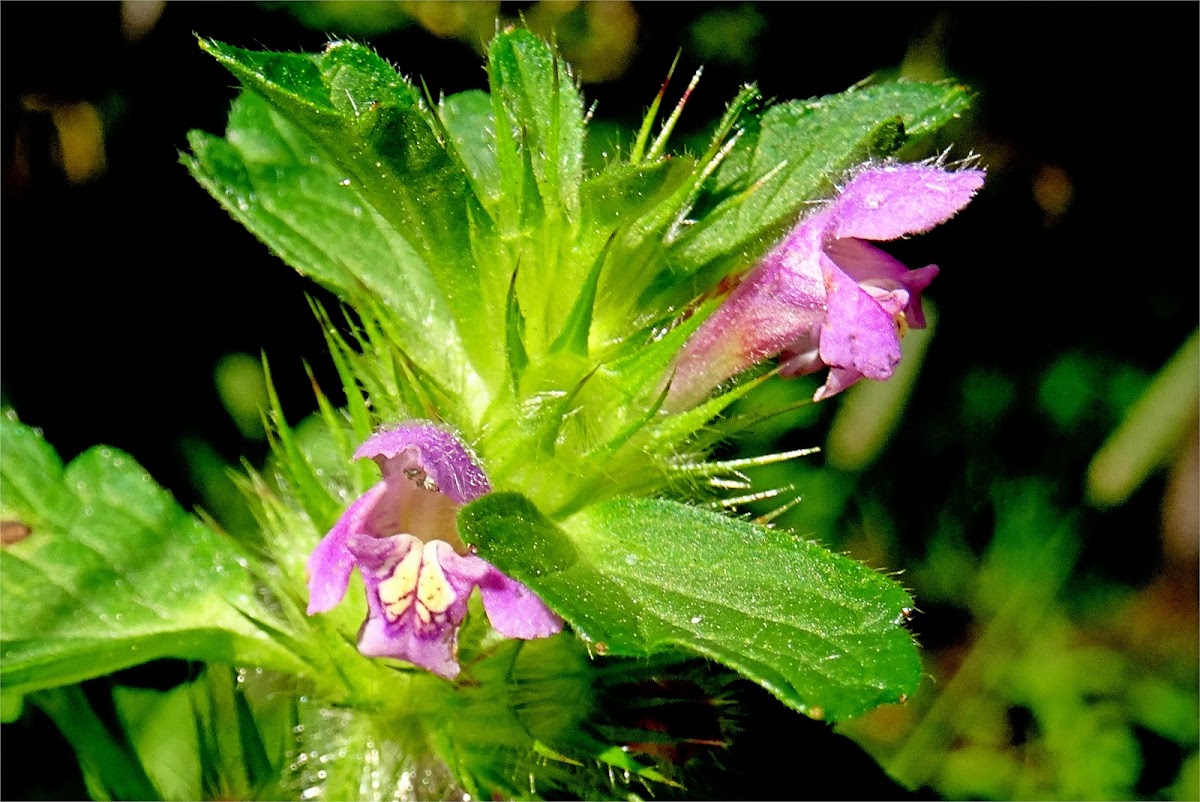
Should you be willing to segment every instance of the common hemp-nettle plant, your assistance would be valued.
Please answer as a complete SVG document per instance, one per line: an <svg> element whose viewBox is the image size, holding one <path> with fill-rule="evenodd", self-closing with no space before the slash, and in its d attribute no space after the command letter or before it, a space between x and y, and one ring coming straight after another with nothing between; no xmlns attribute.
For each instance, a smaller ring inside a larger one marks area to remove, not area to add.
<svg viewBox="0 0 1200 802"><path fill-rule="evenodd" d="M337 294L342 310L314 307L342 387L316 393L317 414L293 430L272 394L272 460L238 479L260 523L257 537L236 539L183 510L124 454L97 448L65 466L37 432L8 416L3 424L3 694L10 717L25 696L52 716L79 751L90 786L97 794L194 798L219 794L345 798L687 795L690 769L738 737L724 711L740 675L811 718L839 721L913 693L922 667L905 621L914 602L893 578L790 532L730 512L771 490L751 486L745 468L806 456L810 450L719 461L710 455L749 422L729 408L772 377L820 373L819 403L861 380L887 380L899 361L904 332L924 325L920 299L938 267L907 268L876 244L932 229L965 207L984 179L969 163L900 162L903 149L964 111L968 93L957 84L881 83L814 100L766 104L751 85L733 97L703 150L667 153L683 101L659 124L663 85L631 143L594 170L584 166L589 117L572 71L545 42L518 28L497 33L487 50L488 89L433 99L364 45L334 41L319 54L255 52L208 40L200 44L242 83L224 137L193 131L183 163L208 192L287 264ZM131 746L90 760L76 716L90 707L75 683L164 656L205 662L203 678L165 694L119 688L113 701ZM714 724L702 733L676 729L665 711L686 698L711 711ZM178 735L180 715L200 723Z"/></svg>

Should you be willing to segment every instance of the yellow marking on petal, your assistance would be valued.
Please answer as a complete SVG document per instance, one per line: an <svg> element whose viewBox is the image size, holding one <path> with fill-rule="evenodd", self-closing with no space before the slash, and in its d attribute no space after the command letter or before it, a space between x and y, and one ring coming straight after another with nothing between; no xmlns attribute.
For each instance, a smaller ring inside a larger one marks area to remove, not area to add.
<svg viewBox="0 0 1200 802"><path fill-rule="evenodd" d="M407 596L394 603L384 605L385 615L388 621L393 622L400 618L413 603L413 596Z"/></svg>
<svg viewBox="0 0 1200 802"><path fill-rule="evenodd" d="M429 624L431 619L430 612L422 603L418 602L416 606L416 612L419 619L425 624Z"/></svg>
<svg viewBox="0 0 1200 802"><path fill-rule="evenodd" d="M389 620L395 621L411 605L413 593L416 588L422 560L422 550L414 546L396 566L389 577L378 584L377 593Z"/></svg>
<svg viewBox="0 0 1200 802"><path fill-rule="evenodd" d="M909 326L903 310L894 316L894 320L897 330L898 338L903 339L909 331Z"/></svg>
<svg viewBox="0 0 1200 802"><path fill-rule="evenodd" d="M417 581L417 599L432 613L443 613L455 602L458 594L447 578L440 564L436 550L437 542L425 543L423 568Z"/></svg>

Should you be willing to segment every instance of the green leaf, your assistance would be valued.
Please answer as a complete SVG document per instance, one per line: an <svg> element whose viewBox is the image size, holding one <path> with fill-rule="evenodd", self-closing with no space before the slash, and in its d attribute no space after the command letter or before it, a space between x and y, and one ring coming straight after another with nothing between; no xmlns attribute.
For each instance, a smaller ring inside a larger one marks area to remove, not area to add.
<svg viewBox="0 0 1200 802"><path fill-rule="evenodd" d="M280 693L279 678L256 672L209 665L198 679L164 692L117 685L113 690L113 704L134 752L164 800L289 798L280 788L281 771L287 762L287 750L296 746L293 725L298 700L290 693Z"/></svg>
<svg viewBox="0 0 1200 802"><path fill-rule="evenodd" d="M584 126L582 103L578 89L565 64L560 61L546 43L527 30L516 29L498 34L489 45L488 71L497 118L505 121L517 137L509 143L530 163L546 214L576 216L579 205L579 187L582 179Z"/></svg>
<svg viewBox="0 0 1200 802"><path fill-rule="evenodd" d="M167 800L204 799L201 782L202 769L199 757L199 727L193 723L197 717L191 699L192 690L187 684L165 692L120 686L113 688L113 702L118 716L129 738L132 750L157 789L161 798Z"/></svg>
<svg viewBox="0 0 1200 802"><path fill-rule="evenodd" d="M582 227L571 258L580 265L592 262L616 233L608 262L617 268L605 270L594 307L591 339L600 343L628 337L631 318L636 319L640 312L634 305L647 282L660 267L657 262L664 231L679 211L679 200L689 189L695 178L693 159L682 156L636 166L614 161L601 172L586 179L582 188Z"/></svg>
<svg viewBox="0 0 1200 802"><path fill-rule="evenodd" d="M883 703L898 701L916 688L921 667L913 640L902 624L912 600L899 585L877 572L787 532L768 529L674 502L645 499L619 499L588 507L556 526L519 493L495 493L479 499L459 512L459 530L481 555L532 588L600 653L637 656L680 646L723 663L764 687L790 706L815 718L844 719Z"/></svg>
<svg viewBox="0 0 1200 802"><path fill-rule="evenodd" d="M445 298L424 258L363 197L344 172L321 155L317 145L259 96L245 92L233 105L225 139L194 131L189 137L193 155L184 157L185 166L224 208L291 266L350 301L369 293L387 307L409 356L427 371L442 377L461 375L468 361L457 329L443 322L452 319Z"/></svg>
<svg viewBox="0 0 1200 802"><path fill-rule="evenodd" d="M506 307L506 322L505 326L506 340L506 349L511 377L515 387L518 387L521 375L527 366L529 361L525 346L524 317L519 304L516 291L516 284L517 274L515 270L510 285Z"/></svg>
<svg viewBox="0 0 1200 802"><path fill-rule="evenodd" d="M501 194L501 181L496 150L493 108L490 94L479 90L472 90L448 96L439 105L438 110L442 123L448 132L460 158L465 166L476 196L490 212L495 209Z"/></svg>
<svg viewBox="0 0 1200 802"><path fill-rule="evenodd" d="M809 202L830 194L834 183L852 166L868 159L888 156L910 139L926 135L965 111L970 97L964 87L950 84L891 83L805 101L791 101L770 108L714 175L715 196L692 216L698 221L679 240L669 257L671 273L688 275L702 269L714 278L748 265L794 224Z"/></svg>
<svg viewBox="0 0 1200 802"><path fill-rule="evenodd" d="M1087 477L1088 498L1095 504L1102 507L1123 502L1138 488L1154 468L1166 464L1182 451L1200 394L1200 380L1195 367L1200 358L1200 332L1193 331L1127 412L1117 429L1110 434L1089 465Z"/></svg>
<svg viewBox="0 0 1200 802"><path fill-rule="evenodd" d="M246 88L263 96L285 119L306 134L320 150L310 155L310 161L328 160L424 261L445 298L454 321L460 331L475 331L481 324L480 317L498 311L484 302L483 286L495 281L481 281L480 266L471 254L470 209L479 207L465 168L439 118L430 111L415 88L369 48L349 42L333 42L318 57L256 52L202 39L201 46L235 75ZM464 343L477 370L486 375L500 375L502 352L489 338L472 338Z"/></svg>
<svg viewBox="0 0 1200 802"><path fill-rule="evenodd" d="M593 259L581 262L563 258L571 249L580 221L585 126L580 93L569 70L548 44L524 29L500 31L488 45L488 71L493 120L487 145L494 155L499 197L488 209L491 220L480 222L476 239L493 239L501 244L496 252L476 246L476 262L486 266L491 298L498 303L515 266L519 264L516 292L527 323L526 338L531 358L546 350L563 325L563 312L551 287L573 293ZM495 283L501 274L505 284Z"/></svg>
<svg viewBox="0 0 1200 802"><path fill-rule="evenodd" d="M589 336L591 332L593 315L600 275L610 251L611 237L596 259L583 284L561 331L552 344L550 349L552 353L565 350L580 357L588 356Z"/></svg>
<svg viewBox="0 0 1200 802"><path fill-rule="evenodd" d="M25 696L18 694L13 694L5 692L0 692L0 723L11 723L15 721L20 717L24 710Z"/></svg>
<svg viewBox="0 0 1200 802"><path fill-rule="evenodd" d="M5 520L28 527L27 536L0 549L0 572L5 578L0 593L0 680L9 694L75 683L162 656L274 667L292 674L305 673L305 665L268 632L270 616L257 600L247 553L188 514L129 457L114 449L96 448L82 454L65 468L37 433L8 414L0 422L0 492Z"/></svg>

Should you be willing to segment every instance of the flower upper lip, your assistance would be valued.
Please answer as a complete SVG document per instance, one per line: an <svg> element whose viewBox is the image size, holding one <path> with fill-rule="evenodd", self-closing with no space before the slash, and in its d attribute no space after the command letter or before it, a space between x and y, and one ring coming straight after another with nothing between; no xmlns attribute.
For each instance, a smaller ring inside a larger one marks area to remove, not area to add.
<svg viewBox="0 0 1200 802"><path fill-rule="evenodd" d="M431 424L419 423L407 423L378 433L363 443L355 452L354 458L373 458L385 477L402 473L412 480L422 476L422 483L431 478L434 486L426 488L444 493L457 504L463 505L491 491L490 482L474 456L455 434Z"/></svg>

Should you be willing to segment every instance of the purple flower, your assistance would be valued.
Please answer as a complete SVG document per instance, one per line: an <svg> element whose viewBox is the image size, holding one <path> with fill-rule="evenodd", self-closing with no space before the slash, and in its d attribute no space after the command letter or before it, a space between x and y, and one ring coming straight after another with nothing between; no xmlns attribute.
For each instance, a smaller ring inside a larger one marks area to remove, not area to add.
<svg viewBox="0 0 1200 802"><path fill-rule="evenodd" d="M924 328L920 294L939 271L934 264L913 271L869 242L890 240L932 229L962 209L982 185L985 172L977 169L947 170L935 164L895 164L870 165L856 172L833 199L803 218L794 230L748 274L689 340L679 356L667 402L668 409L683 409L698 403L717 385L762 360L781 356L780 373L785 376L805 375L829 366L829 376L813 397L818 401L838 393L862 378L889 379L900 358L900 339L909 327Z"/></svg>
<svg viewBox="0 0 1200 802"><path fill-rule="evenodd" d="M479 586L484 608L494 628L504 636L526 639L550 636L562 630L562 622L529 588L507 576L467 549L457 534L455 516L459 507L491 491L489 480L462 442L452 433L428 423L408 423L373 436L356 451L355 458L374 458L384 478L350 506L319 544L308 561L309 615L329 611L344 598L353 567L357 567L365 580L369 613L359 633L358 648L364 655L404 659L450 679L461 670L456 658L458 629L466 614L468 597Z"/></svg>

